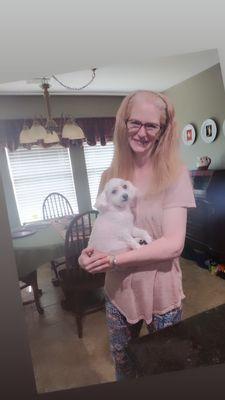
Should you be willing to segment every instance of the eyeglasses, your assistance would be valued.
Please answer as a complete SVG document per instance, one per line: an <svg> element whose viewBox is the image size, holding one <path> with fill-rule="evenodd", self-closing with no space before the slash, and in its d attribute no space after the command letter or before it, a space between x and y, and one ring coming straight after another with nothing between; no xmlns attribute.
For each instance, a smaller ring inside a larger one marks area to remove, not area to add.
<svg viewBox="0 0 225 400"><path fill-rule="evenodd" d="M138 133L142 126L144 126L146 133L150 134L153 133L153 134L158 132L161 128L161 126L157 124L150 122L142 123L142 122L138 120L131 119L125 121L128 132L135 134Z"/></svg>

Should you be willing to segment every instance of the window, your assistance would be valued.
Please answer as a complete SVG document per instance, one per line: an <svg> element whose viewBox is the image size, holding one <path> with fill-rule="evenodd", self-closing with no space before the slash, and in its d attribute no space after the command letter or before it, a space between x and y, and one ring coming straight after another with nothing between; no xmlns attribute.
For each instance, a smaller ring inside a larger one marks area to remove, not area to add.
<svg viewBox="0 0 225 400"><path fill-rule="evenodd" d="M91 199L92 207L94 206L97 195L99 185L102 172L110 166L112 160L114 149L113 142L108 142L104 147L98 143L94 146L90 146L84 142L84 152L87 172L88 178L89 187Z"/></svg>
<svg viewBox="0 0 225 400"><path fill-rule="evenodd" d="M43 148L36 146L29 150L21 147L14 152L7 152L7 158L15 195L19 215L21 223L29 222L43 219L42 210L42 205L45 198L50 192L58 192L64 195L69 201L73 209L74 213L78 213L78 208L71 165L69 150L60 146L56 146L48 148Z"/></svg>

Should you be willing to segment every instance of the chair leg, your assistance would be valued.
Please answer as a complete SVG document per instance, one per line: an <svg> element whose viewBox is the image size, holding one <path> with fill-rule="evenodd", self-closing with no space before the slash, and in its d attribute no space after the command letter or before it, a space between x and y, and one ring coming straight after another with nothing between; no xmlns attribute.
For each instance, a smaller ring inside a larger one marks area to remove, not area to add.
<svg viewBox="0 0 225 400"><path fill-rule="evenodd" d="M55 286L59 286L60 282L59 284L59 277L58 273L57 268L54 261L51 261L51 267L55 274L55 278L52 278L52 284Z"/></svg>
<svg viewBox="0 0 225 400"><path fill-rule="evenodd" d="M37 280L37 271L35 271L32 274L31 286L33 291L35 304L36 304L37 312L38 310L39 314L43 314L44 313L44 309L41 307L40 300L40 291L38 287Z"/></svg>
<svg viewBox="0 0 225 400"><path fill-rule="evenodd" d="M76 314L75 318L76 318L77 327L78 333L78 337L81 338L83 337L83 328L82 315L80 314Z"/></svg>

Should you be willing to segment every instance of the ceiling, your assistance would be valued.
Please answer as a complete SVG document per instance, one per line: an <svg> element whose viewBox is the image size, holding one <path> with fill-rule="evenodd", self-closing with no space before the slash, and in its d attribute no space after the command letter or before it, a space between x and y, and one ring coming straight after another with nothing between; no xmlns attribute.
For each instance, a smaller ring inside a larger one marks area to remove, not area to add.
<svg viewBox="0 0 225 400"><path fill-rule="evenodd" d="M208 50L200 52L154 59L143 64L139 63L127 64L119 64L99 67L96 72L96 78L88 87L79 92L79 94L110 95L122 95L134 90L143 89L149 89L157 91L163 91L189 78L218 63L219 59L217 50ZM28 81L19 81L0 84L0 94L40 94L41 90L40 85L40 79L35 79ZM89 81L92 74L91 70L86 70L82 71L77 71L65 74L57 75L57 78L68 86L73 87L77 87L81 86ZM50 92L53 94L74 94L74 91L66 89L58 83L52 77L50 80Z"/></svg>
<svg viewBox="0 0 225 400"><path fill-rule="evenodd" d="M54 74L67 85L78 87L83 85L91 78L91 68L97 67L96 78L91 85L78 94L125 94L130 91L140 89L165 90L220 62L223 78L225 78L225 45L223 40L225 31L221 1L215 0L208 5L206 1L182 0L163 0L156 2L152 0L140 0L133 5L129 0L115 0L111 2L100 0L65 0L59 4L52 0L35 2L30 0L21 0L17 3L12 0L1 0L2 7L0 17L0 49L1 53L0 95L19 94L41 94L39 81L28 82L38 77L50 77ZM51 93L73 95L73 91L66 90L51 79Z"/></svg>

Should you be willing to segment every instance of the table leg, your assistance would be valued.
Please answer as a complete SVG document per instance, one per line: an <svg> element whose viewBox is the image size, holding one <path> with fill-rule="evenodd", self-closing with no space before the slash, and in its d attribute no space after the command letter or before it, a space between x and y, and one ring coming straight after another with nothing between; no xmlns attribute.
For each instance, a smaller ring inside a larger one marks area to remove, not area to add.
<svg viewBox="0 0 225 400"><path fill-rule="evenodd" d="M37 277L37 271L34 271L28 275L21 280L28 286L29 284L32 288L34 297L34 300L28 301L23 303L23 304L27 304L35 302L37 310L40 313L38 314L42 314L44 313L44 309L41 306L40 301L40 297L42 294L42 290L38 288Z"/></svg>

